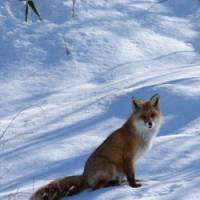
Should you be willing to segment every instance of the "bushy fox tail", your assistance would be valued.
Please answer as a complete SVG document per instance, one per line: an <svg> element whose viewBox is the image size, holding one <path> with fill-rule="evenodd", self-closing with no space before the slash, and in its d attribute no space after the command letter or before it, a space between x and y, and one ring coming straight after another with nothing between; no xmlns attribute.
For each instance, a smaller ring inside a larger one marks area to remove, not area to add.
<svg viewBox="0 0 200 200"><path fill-rule="evenodd" d="M67 196L71 196L80 192L87 188L88 188L88 186L84 179L82 175L77 175L79 176L70 176L59 179L56 180L51 182L45 186L44 186L37 191L32 195L31 200L58 200L63 197Z"/></svg>

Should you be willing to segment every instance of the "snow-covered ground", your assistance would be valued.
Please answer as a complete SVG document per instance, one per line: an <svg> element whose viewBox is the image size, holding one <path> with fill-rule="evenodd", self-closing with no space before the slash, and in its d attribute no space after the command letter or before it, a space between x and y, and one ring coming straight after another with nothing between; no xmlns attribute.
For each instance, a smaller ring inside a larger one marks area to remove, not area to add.
<svg viewBox="0 0 200 200"><path fill-rule="evenodd" d="M81 173L85 161L93 150L114 130L120 126L129 116L131 109L130 98L134 96L147 99L154 93L159 93L161 97L161 107L165 119L160 132L151 151L137 163L137 176L145 181L143 187L134 189L126 185L98 190L94 192L88 190L67 199L86 200L113 200L120 199L127 200L131 199L144 200L199 200L200 170L200 39L200 2L196 0L168 0L158 4L156 0L116 0L112 1L104 0L77 0L76 11L76 17L72 17L70 0L45 1L35 0L37 6L43 18L41 23L34 15L30 16L28 24L24 22L24 10L23 3L19 1L8 0L0 2L0 139L0 200L10 199L27 200L33 191L42 185L58 177ZM65 51L66 45L70 52L68 56Z"/></svg>

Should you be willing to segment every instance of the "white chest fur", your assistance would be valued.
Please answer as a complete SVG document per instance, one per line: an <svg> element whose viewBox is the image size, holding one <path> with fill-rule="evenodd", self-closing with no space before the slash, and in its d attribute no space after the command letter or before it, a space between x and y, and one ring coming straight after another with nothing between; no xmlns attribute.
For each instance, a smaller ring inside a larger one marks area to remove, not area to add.
<svg viewBox="0 0 200 200"><path fill-rule="evenodd" d="M149 128L148 125L144 124L145 123L141 120L137 120L134 125L135 125L137 132L141 137L144 143L140 146L137 152L136 156L136 160L138 159L144 154L151 148L153 139L155 138L159 131L160 127L160 119L156 119L153 121L153 125L152 128Z"/></svg>

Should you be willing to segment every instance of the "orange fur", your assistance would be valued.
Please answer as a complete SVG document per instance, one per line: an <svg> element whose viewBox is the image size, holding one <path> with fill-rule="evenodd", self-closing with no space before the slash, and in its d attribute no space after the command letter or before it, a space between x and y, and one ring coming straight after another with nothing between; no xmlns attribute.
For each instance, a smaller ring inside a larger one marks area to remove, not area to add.
<svg viewBox="0 0 200 200"><path fill-rule="evenodd" d="M87 161L85 165L83 174L79 176L75 176L67 177L54 181L40 189L32 196L32 200L57 200L64 196L67 196L75 194L87 188L91 188L94 190L103 187L119 184L126 178L131 187L140 187L141 183L136 180L135 175L134 165L136 161L145 151L149 149L153 138L158 132L161 120L161 113L159 105L159 95L154 95L149 101L145 101L134 99L133 100L134 109L130 117L123 126L111 134L92 154Z"/></svg>

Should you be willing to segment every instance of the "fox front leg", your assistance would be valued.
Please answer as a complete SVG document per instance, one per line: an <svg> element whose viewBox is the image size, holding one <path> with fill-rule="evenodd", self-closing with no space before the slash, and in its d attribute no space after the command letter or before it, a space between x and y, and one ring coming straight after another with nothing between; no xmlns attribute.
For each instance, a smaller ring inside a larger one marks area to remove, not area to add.
<svg viewBox="0 0 200 200"><path fill-rule="evenodd" d="M126 175L128 182L130 186L135 188L140 187L143 185L135 179L135 175L132 159L130 158L126 158L124 161L124 171Z"/></svg>

